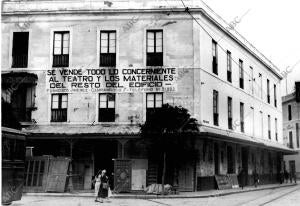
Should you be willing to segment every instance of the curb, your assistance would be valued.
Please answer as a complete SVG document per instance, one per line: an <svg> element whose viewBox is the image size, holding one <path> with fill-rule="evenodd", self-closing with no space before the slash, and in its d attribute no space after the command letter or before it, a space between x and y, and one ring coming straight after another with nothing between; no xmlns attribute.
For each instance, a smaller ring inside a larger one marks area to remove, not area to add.
<svg viewBox="0 0 300 206"><path fill-rule="evenodd" d="M145 194L139 195L115 195L110 198L113 199L169 199L190 198L204 198L213 197L224 196L234 194L244 193L249 192L273 189L296 186L298 184L296 183L293 184L283 185L279 185L267 187L247 188L243 190L239 190L231 191L230 190L212 194L193 194L193 192L190 193L192 194L184 195L168 195L164 196L160 195L149 195ZM24 196L39 196L58 197L94 197L94 193L42 193L23 193Z"/></svg>

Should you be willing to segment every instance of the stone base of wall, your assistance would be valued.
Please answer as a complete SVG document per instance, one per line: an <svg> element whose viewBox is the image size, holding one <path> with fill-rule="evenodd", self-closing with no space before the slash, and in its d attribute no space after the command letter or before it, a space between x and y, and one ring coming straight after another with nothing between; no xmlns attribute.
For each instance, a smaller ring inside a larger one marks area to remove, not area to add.
<svg viewBox="0 0 300 206"><path fill-rule="evenodd" d="M201 191L208 190L216 189L216 185L215 178L214 176L207 176L205 177L197 177L197 191Z"/></svg>

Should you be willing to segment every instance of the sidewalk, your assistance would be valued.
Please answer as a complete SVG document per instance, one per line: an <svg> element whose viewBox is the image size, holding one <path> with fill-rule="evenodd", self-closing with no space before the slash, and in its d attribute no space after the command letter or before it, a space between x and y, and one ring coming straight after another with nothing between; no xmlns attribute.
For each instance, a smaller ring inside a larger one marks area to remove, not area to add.
<svg viewBox="0 0 300 206"><path fill-rule="evenodd" d="M180 192L179 194L165 195L166 196L160 195L141 193L127 193L115 194L110 198L131 199L149 199L172 198L204 198L211 197L222 196L239 193L255 191L270 189L274 189L284 187L288 187L298 185L294 183L286 183L284 184L277 184L261 185L257 187L252 186L244 187L244 189L239 188L235 189L219 190L199 191L195 192ZM94 193L92 192L78 192L74 191L76 192L62 193L23 193L24 196L43 196L64 197L62 196L71 197L94 197Z"/></svg>

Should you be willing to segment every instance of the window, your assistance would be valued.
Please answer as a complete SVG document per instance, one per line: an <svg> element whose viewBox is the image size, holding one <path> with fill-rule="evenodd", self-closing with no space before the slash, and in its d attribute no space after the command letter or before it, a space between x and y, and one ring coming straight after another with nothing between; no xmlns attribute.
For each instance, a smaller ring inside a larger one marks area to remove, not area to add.
<svg viewBox="0 0 300 206"><path fill-rule="evenodd" d="M253 67L250 66L249 69L250 67L250 72L251 78L250 76L251 80L250 78L250 86L252 96L254 93L254 78Z"/></svg>
<svg viewBox="0 0 300 206"><path fill-rule="evenodd" d="M250 118L250 122L251 128L250 126L251 131L251 135L254 136L254 107L250 107L250 113L251 111L250 116L251 114Z"/></svg>
<svg viewBox="0 0 300 206"><path fill-rule="evenodd" d="M289 121L292 120L292 110L291 105L288 105L288 119Z"/></svg>
<svg viewBox="0 0 300 206"><path fill-rule="evenodd" d="M53 54L53 67L68 67L69 65L69 47L70 35L69 31L61 31L59 32L54 32Z"/></svg>
<svg viewBox="0 0 300 206"><path fill-rule="evenodd" d="M269 114L268 117L268 138L271 139L271 118Z"/></svg>
<svg viewBox="0 0 300 206"><path fill-rule="evenodd" d="M270 103L270 82L268 78L267 81L267 102Z"/></svg>
<svg viewBox="0 0 300 206"><path fill-rule="evenodd" d="M297 146L299 149L300 145L300 141L299 143L300 140L299 133L299 123L296 123L296 136Z"/></svg>
<svg viewBox="0 0 300 206"><path fill-rule="evenodd" d="M292 131L290 131L289 134L289 147L293 149L294 148L293 145L293 138Z"/></svg>
<svg viewBox="0 0 300 206"><path fill-rule="evenodd" d="M116 66L116 31L101 31L100 34L100 67L112 67Z"/></svg>
<svg viewBox="0 0 300 206"><path fill-rule="evenodd" d="M147 33L147 48L146 53L147 51L147 56L146 65L149 66L163 66L163 31L161 30L148 30Z"/></svg>
<svg viewBox="0 0 300 206"><path fill-rule="evenodd" d="M217 55L218 57L217 48L217 42L214 40L212 40L212 58L213 56L212 65L212 69L214 74L218 75L218 60Z"/></svg>
<svg viewBox="0 0 300 206"><path fill-rule="evenodd" d="M263 113L264 112L260 111L260 135L263 139L263 134L264 130L262 129L264 129L263 122Z"/></svg>
<svg viewBox="0 0 300 206"><path fill-rule="evenodd" d="M233 129L232 124L232 98L230 97L228 97L228 127L229 129Z"/></svg>
<svg viewBox="0 0 300 206"><path fill-rule="evenodd" d="M151 115L152 115L161 108L162 108L163 102L163 93L147 93L146 98L146 117L148 121L150 117L151 119Z"/></svg>
<svg viewBox="0 0 300 206"><path fill-rule="evenodd" d="M219 124L219 120L218 122L219 117L218 110L218 92L219 91L213 90L213 121L214 125L218 126Z"/></svg>
<svg viewBox="0 0 300 206"><path fill-rule="evenodd" d="M115 94L109 93L102 93L100 94L99 95L99 112L98 121L101 122L114 122L115 120Z"/></svg>
<svg viewBox="0 0 300 206"><path fill-rule="evenodd" d="M244 122L244 103L240 102L240 124L241 132L244 132L244 125L245 127Z"/></svg>
<svg viewBox="0 0 300 206"><path fill-rule="evenodd" d="M259 84L258 88L259 92L259 96L262 100L263 96L262 94L263 94L262 90L263 92L262 81L262 75L263 74L259 73L259 79L258 84Z"/></svg>
<svg viewBox="0 0 300 206"><path fill-rule="evenodd" d="M231 52L227 50L227 80L228 82L232 82L232 61Z"/></svg>
<svg viewBox="0 0 300 206"><path fill-rule="evenodd" d="M277 142L278 140L278 121L276 117L275 119L275 138Z"/></svg>
<svg viewBox="0 0 300 206"><path fill-rule="evenodd" d="M26 68L28 64L28 48L29 32L14 32L13 34L13 38L12 57L12 68Z"/></svg>
<svg viewBox="0 0 300 206"><path fill-rule="evenodd" d="M277 91L276 84L274 84L274 85L274 106L277 107L277 92L276 89Z"/></svg>
<svg viewBox="0 0 300 206"><path fill-rule="evenodd" d="M66 122L67 120L67 111L68 99L68 95L66 94L52 94L51 107L51 122Z"/></svg>
<svg viewBox="0 0 300 206"><path fill-rule="evenodd" d="M240 58L239 61L239 87L242 89L244 89L244 75L243 62Z"/></svg>

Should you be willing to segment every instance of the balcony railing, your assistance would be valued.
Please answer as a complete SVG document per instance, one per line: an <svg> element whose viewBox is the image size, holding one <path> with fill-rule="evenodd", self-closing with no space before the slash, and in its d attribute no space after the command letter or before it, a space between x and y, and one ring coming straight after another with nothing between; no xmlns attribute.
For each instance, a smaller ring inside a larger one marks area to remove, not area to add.
<svg viewBox="0 0 300 206"><path fill-rule="evenodd" d="M53 67L68 67L69 65L69 55L67 54L63 54L65 55L53 55Z"/></svg>
<svg viewBox="0 0 300 206"><path fill-rule="evenodd" d="M100 56L100 67L115 67L116 65L116 53L101 53Z"/></svg>
<svg viewBox="0 0 300 206"><path fill-rule="evenodd" d="M227 71L227 80L228 82L232 82L232 72L231 71Z"/></svg>
<svg viewBox="0 0 300 206"><path fill-rule="evenodd" d="M26 54L17 54L19 55L14 55L12 58L12 68L27 68L28 64L28 55Z"/></svg>
<svg viewBox="0 0 300 206"><path fill-rule="evenodd" d="M229 129L233 129L232 120L232 118L228 118L228 127Z"/></svg>
<svg viewBox="0 0 300 206"><path fill-rule="evenodd" d="M218 69L217 58L215 57L213 57L212 65L213 73L218 74Z"/></svg>
<svg viewBox="0 0 300 206"><path fill-rule="evenodd" d="M13 111L18 121L23 122L31 122L32 120L32 110L34 110L34 108L13 108Z"/></svg>
<svg viewBox="0 0 300 206"><path fill-rule="evenodd" d="M101 122L115 122L115 108L99 108L99 116L98 121Z"/></svg>
<svg viewBox="0 0 300 206"><path fill-rule="evenodd" d="M244 79L242 78L239 79L239 84L240 88L244 89Z"/></svg>
<svg viewBox="0 0 300 206"><path fill-rule="evenodd" d="M218 119L219 115L218 113L214 113L213 115L213 119L214 125L218 126L219 124L219 120L218 122L219 118Z"/></svg>
<svg viewBox="0 0 300 206"><path fill-rule="evenodd" d="M146 61L147 66L163 66L163 53L147 53L147 63Z"/></svg>
<svg viewBox="0 0 300 206"><path fill-rule="evenodd" d="M241 121L240 124L241 132L245 133L244 132L244 121Z"/></svg>
<svg viewBox="0 0 300 206"><path fill-rule="evenodd" d="M51 112L51 122L66 122L67 120L67 109L52 109Z"/></svg>

